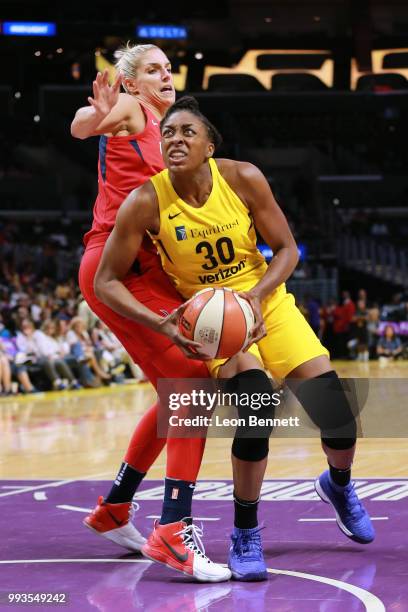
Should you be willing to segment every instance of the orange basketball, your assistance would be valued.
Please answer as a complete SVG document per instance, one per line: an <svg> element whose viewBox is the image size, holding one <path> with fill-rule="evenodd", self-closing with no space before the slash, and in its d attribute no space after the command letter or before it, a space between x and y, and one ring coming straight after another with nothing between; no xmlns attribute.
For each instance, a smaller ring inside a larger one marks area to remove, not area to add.
<svg viewBox="0 0 408 612"><path fill-rule="evenodd" d="M213 358L227 358L231 357L241 350L247 343L255 320L253 311L248 301L242 298L235 292L226 288L208 288L196 293L179 319L179 328L185 337L202 344L206 353Z"/></svg>

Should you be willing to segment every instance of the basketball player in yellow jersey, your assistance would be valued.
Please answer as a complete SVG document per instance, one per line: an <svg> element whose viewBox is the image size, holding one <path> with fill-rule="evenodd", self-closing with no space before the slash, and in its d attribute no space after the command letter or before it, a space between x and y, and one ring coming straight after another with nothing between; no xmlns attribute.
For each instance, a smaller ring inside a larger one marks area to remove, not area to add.
<svg viewBox="0 0 408 612"><path fill-rule="evenodd" d="M120 209L115 228L107 242L96 278L95 288L99 298L120 314L144 324L170 337L189 357L205 359L205 354L196 343L193 351L178 330L176 314L163 319L138 302L121 282L131 265L147 230L157 242L164 268L181 294L187 299L204 287L225 286L241 291L250 302L257 318L250 349L227 361L210 361L209 366L212 373L229 379L229 391L247 394L270 391L270 382L264 371L264 366L276 377L285 378L310 417L321 428L322 442L330 467L316 480L316 490L323 500L333 505L339 526L345 535L361 543L372 542L375 534L368 514L358 499L350 480L356 441L356 424L346 396L330 362L327 352L295 305L293 296L287 294L284 283L294 270L298 259L297 248L285 218L261 172L251 164L227 160L213 160L212 156L220 138L216 129L199 111L197 102L192 98L182 98L169 109L161 122L162 150L167 168L129 196ZM268 438L254 439L235 436L232 449L235 518L229 564L234 579L261 580L267 578L257 522L257 505L268 454ZM255 226L275 255L268 267L256 246ZM160 559L160 537L153 532L143 552L151 558Z"/></svg>

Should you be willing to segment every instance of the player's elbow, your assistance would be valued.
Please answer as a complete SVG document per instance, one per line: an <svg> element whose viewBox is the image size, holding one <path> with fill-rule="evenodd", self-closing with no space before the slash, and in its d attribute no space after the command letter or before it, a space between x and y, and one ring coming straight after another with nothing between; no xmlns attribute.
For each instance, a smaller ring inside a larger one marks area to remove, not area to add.
<svg viewBox="0 0 408 612"><path fill-rule="evenodd" d="M88 134L85 133L74 119L74 120L71 125L70 131L72 137L83 140L87 138Z"/></svg>
<svg viewBox="0 0 408 612"><path fill-rule="evenodd" d="M277 249L276 252L281 249L286 253L286 258L289 266L294 270L298 263L300 258L298 246L293 238L289 238L289 239L282 243L280 249Z"/></svg>
<svg viewBox="0 0 408 612"><path fill-rule="evenodd" d="M105 302L107 293L108 284L107 280L102 276L104 275L97 273L94 279L94 284L93 282L95 296L102 302Z"/></svg>

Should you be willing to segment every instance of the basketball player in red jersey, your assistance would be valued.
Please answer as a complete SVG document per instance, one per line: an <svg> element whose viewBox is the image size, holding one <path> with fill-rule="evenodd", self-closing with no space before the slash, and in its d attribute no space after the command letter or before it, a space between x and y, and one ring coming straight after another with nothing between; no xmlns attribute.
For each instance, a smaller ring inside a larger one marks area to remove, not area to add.
<svg viewBox="0 0 408 612"><path fill-rule="evenodd" d="M157 378L199 378L208 376L208 371L203 361L191 360L191 342L178 337L176 346L171 335L165 336L118 314L98 300L94 292L94 279L104 246L114 226L117 212L128 193L164 168L160 146L160 120L175 98L170 62L164 53L154 45L128 46L120 51L117 64L118 76L111 88L108 83L108 73L98 74L93 84L93 97L88 98L89 106L78 109L71 127L72 136L82 139L99 134L98 194L95 204L92 228L85 236L85 252L80 266L79 277L81 292L91 308L109 327L156 387ZM202 581L222 581L230 578L230 571L210 561L197 546L199 531L190 521L192 496L205 445L203 439L169 439L168 443L164 501L160 525L176 524L180 533L180 549L171 553L173 567L181 566L183 571ZM161 451L166 441L157 437L157 403L144 415L134 432L122 465L110 492L106 498L100 497L93 513L84 520L86 525L107 538L132 550L139 550L146 541L129 519L132 513L132 498L147 471ZM179 306L182 300L162 270L160 260L150 239L146 237L131 271L124 280L127 289L151 312L163 317ZM127 93L120 93L121 83Z"/></svg>

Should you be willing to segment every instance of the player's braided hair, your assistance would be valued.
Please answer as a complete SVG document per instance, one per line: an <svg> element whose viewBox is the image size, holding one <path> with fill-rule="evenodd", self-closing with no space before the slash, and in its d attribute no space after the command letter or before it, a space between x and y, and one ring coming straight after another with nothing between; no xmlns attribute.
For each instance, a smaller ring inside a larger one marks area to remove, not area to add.
<svg viewBox="0 0 408 612"><path fill-rule="evenodd" d="M199 104L195 98L191 96L184 96L179 99L168 109L160 123L160 129L162 130L165 124L171 116L173 114L182 110L188 111L200 119L205 126L207 130L210 141L213 143L216 149L222 144L222 137L217 129L202 113L199 108Z"/></svg>

